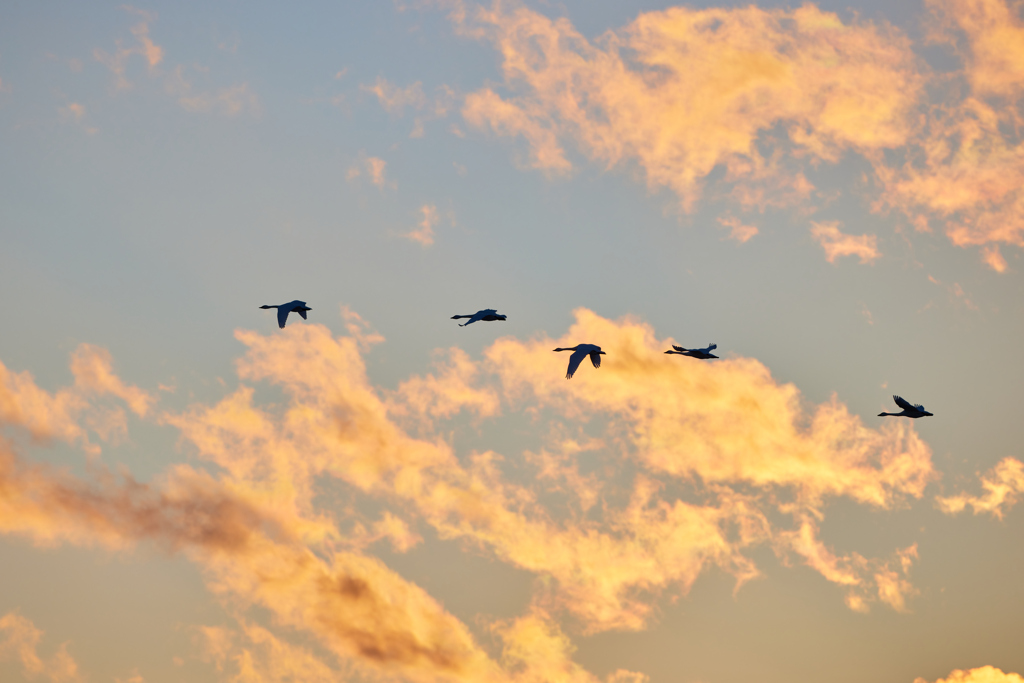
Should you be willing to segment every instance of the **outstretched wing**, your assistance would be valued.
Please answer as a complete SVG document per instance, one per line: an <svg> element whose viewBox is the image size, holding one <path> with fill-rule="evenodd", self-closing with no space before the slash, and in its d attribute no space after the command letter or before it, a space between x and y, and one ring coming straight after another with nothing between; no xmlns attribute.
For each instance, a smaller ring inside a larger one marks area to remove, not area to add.
<svg viewBox="0 0 1024 683"><path fill-rule="evenodd" d="M899 396L893 395L894 400L899 407L905 410L910 410L912 411L916 408L907 401Z"/></svg>
<svg viewBox="0 0 1024 683"><path fill-rule="evenodd" d="M598 351L593 351L589 353L593 366L596 368L600 368L601 364L601 355Z"/></svg>
<svg viewBox="0 0 1024 683"><path fill-rule="evenodd" d="M298 309L296 312L305 320L307 319L307 311L304 309Z"/></svg>
<svg viewBox="0 0 1024 683"><path fill-rule="evenodd" d="M685 348L680 346L674 345L672 345L675 350L679 352L685 352L689 350Z"/></svg>
<svg viewBox="0 0 1024 683"><path fill-rule="evenodd" d="M479 321L487 314L487 310L481 310L472 315L468 321L460 326L466 326L472 323Z"/></svg>
<svg viewBox="0 0 1024 683"><path fill-rule="evenodd" d="M287 317L291 309L284 306L278 308L277 314L279 326L280 328L284 328L286 323Z"/></svg>
<svg viewBox="0 0 1024 683"><path fill-rule="evenodd" d="M566 377L566 379L571 379L578 368L583 359L588 355L588 351L580 349L574 352L570 357Z"/></svg>
<svg viewBox="0 0 1024 683"><path fill-rule="evenodd" d="M705 352L709 353L715 349L717 348L717 344L713 343L711 343L705 350Z"/></svg>

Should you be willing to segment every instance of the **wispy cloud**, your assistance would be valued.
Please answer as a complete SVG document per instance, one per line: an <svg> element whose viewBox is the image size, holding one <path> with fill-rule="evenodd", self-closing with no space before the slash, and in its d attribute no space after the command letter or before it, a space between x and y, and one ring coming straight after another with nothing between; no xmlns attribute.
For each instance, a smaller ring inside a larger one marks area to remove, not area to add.
<svg viewBox="0 0 1024 683"><path fill-rule="evenodd" d="M418 81L404 88L391 83L380 76L374 85L360 85L361 90L375 94L382 107L393 116L401 117L407 107L416 112L413 129L409 136L413 138L422 137L424 133L424 123L429 120L441 118L447 115L454 101L454 94L450 87L442 86L436 90L437 94L432 100L423 93L422 83Z"/></svg>
<svg viewBox="0 0 1024 683"><path fill-rule="evenodd" d="M759 233L759 229L756 226L743 224L739 218L730 215L717 218L717 220L722 226L730 229L729 238L742 244L748 241Z"/></svg>
<svg viewBox="0 0 1024 683"><path fill-rule="evenodd" d="M1024 493L1024 463L1012 457L1007 457L1002 460L986 474L980 477L983 495L975 496L964 492L948 497L937 497L936 501L940 509L949 514L959 513L969 506L973 509L974 514L987 513L1002 519L1006 511L1013 507Z"/></svg>
<svg viewBox="0 0 1024 683"><path fill-rule="evenodd" d="M116 40L117 49L112 55L97 47L93 53L95 59L109 68L115 77L115 88L126 89L133 86L126 76L129 59L134 56L142 57L147 63L149 76L162 80L164 91L186 110L192 112L214 112L229 116L233 116L245 111L259 113L259 100L246 83L207 90L196 90L183 65L176 65L168 74L163 74L155 68L164 60L164 50L149 37L149 25L157 19L156 14L125 6L124 9L141 17L141 21L130 29L135 41L130 47L124 47L122 41Z"/></svg>
<svg viewBox="0 0 1024 683"><path fill-rule="evenodd" d="M346 180L352 181L360 177L365 174L372 184L382 189L388 187L395 188L396 184L387 180L386 173L387 162L379 157L368 157L361 153L359 159L350 167L346 173Z"/></svg>
<svg viewBox="0 0 1024 683"><path fill-rule="evenodd" d="M229 116L234 116L244 112L259 113L260 109L258 98L249 88L247 82L218 89L214 92L195 92L192 83L186 80L184 66L178 65L165 81L165 89L168 94L175 98L179 105L187 111L201 113L214 112Z"/></svg>
<svg viewBox="0 0 1024 683"><path fill-rule="evenodd" d="M151 72L163 60L163 49L154 43L149 34L149 24L156 20L157 14L148 12L125 6L125 10L140 16L140 22L131 27L130 31L136 42L127 48L118 39L116 51L112 54L98 48L92 52L95 59L106 66L115 75L115 86L119 89L125 89L131 87L131 82L126 78L127 63L130 58L135 55L143 58Z"/></svg>
<svg viewBox="0 0 1024 683"><path fill-rule="evenodd" d="M0 361L0 424L11 424L25 429L37 440L57 439L71 443L80 443L90 453L99 453L99 447L89 441L90 432L106 442L127 431L125 412L119 407L95 403L91 399L110 395L122 399L134 413L140 416L146 415L155 399L152 395L139 388L124 383L113 373L111 355L104 349L82 343L73 354L71 367L75 380L74 386L51 393L38 388L29 372L12 373Z"/></svg>
<svg viewBox="0 0 1024 683"><path fill-rule="evenodd" d="M811 235L823 247L828 263L834 263L837 258L845 256L858 256L861 263L870 263L882 255L877 248L877 236L865 234L856 236L843 233L839 230L840 223L836 221L826 222L812 222Z"/></svg>
<svg viewBox="0 0 1024 683"><path fill-rule="evenodd" d="M17 612L9 612L0 619L0 662L14 660L19 661L25 676L32 679L40 676L53 683L76 683L84 680L78 671L78 665L67 650L67 643L62 644L58 650L48 659L44 660L39 656L38 649L44 633L34 625L32 621Z"/></svg>
<svg viewBox="0 0 1024 683"><path fill-rule="evenodd" d="M426 204L420 207L419 212L422 217L416 229L410 232L403 234L406 238L419 243L425 247L431 246L434 241L434 228L440 220L436 206L431 204Z"/></svg>

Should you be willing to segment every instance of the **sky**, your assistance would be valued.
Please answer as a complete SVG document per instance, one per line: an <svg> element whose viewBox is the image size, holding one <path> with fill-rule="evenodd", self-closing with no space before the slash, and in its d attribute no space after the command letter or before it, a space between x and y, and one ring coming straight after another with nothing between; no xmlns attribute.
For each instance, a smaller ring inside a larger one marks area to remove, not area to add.
<svg viewBox="0 0 1024 683"><path fill-rule="evenodd" d="M1019 390L1024 382L1024 3L1005 0L759 2L401 0L370 3L39 3L16 0L0 5L0 676L1 681L140 683L718 683L802 681L940 683L1024 683L1024 470ZM598 343L607 355L565 380L568 355L551 349ZM313 309L279 329L269 305L296 299ZM494 307L508 319L460 327L450 316ZM890 416L895 393L935 414L918 420ZM663 353L713 343L717 361Z"/></svg>

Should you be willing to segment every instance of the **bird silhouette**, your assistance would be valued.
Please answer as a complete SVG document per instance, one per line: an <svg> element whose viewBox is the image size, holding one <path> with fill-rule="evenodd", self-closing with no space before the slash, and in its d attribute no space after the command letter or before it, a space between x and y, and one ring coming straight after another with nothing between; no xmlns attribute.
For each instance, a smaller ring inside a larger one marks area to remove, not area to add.
<svg viewBox="0 0 1024 683"><path fill-rule="evenodd" d="M877 416L905 416L911 418L917 418L927 416L933 416L933 414L925 410L922 404L911 404L907 401L899 396L893 394L893 398L897 405L903 409L900 413L894 413L882 412Z"/></svg>
<svg viewBox="0 0 1024 683"><path fill-rule="evenodd" d="M463 327L478 321L502 321L506 320L507 315L498 314L495 309L483 309L471 315L455 315L450 319L456 319L469 318L467 323L458 325Z"/></svg>
<svg viewBox="0 0 1024 683"><path fill-rule="evenodd" d="M593 365L596 369L601 367L601 360L600 355L607 355L599 346L591 344L579 344L574 347L553 349L555 352L566 351L575 351L570 357L566 377L566 379L571 379L579 366L583 359L589 355Z"/></svg>
<svg viewBox="0 0 1024 683"><path fill-rule="evenodd" d="M699 349L687 349L679 346L673 345L673 350L669 350L664 353L669 354L676 354L683 355L699 359L715 359L720 358L710 352L718 347L713 343L706 347Z"/></svg>
<svg viewBox="0 0 1024 683"><path fill-rule="evenodd" d="M288 303L280 305L263 305L258 308L265 309L278 308L277 316L280 329L285 327L287 318L290 312L296 312L305 320L307 317L306 312L313 309L306 306L304 301L295 300Z"/></svg>

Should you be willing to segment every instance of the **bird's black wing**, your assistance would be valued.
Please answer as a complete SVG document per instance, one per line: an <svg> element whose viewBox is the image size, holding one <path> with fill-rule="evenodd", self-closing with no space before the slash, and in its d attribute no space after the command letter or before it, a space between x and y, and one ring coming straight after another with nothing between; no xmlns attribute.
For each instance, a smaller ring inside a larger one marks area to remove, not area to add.
<svg viewBox="0 0 1024 683"><path fill-rule="evenodd" d="M287 317L290 310L284 307L279 307L277 313L278 320L280 328L284 328L286 323Z"/></svg>
<svg viewBox="0 0 1024 683"><path fill-rule="evenodd" d="M601 354L595 351L591 351L589 355L593 365L596 369L601 367Z"/></svg>
<svg viewBox="0 0 1024 683"><path fill-rule="evenodd" d="M305 321L307 318L307 311L302 309L300 309L296 311Z"/></svg>
<svg viewBox="0 0 1024 683"><path fill-rule="evenodd" d="M571 379L578 368L583 359L587 356L587 352L584 350L577 350L570 357L566 375L566 379Z"/></svg>
<svg viewBox="0 0 1024 683"><path fill-rule="evenodd" d="M894 400L899 407L905 410L915 410L915 407L907 401L899 396L893 395Z"/></svg>

